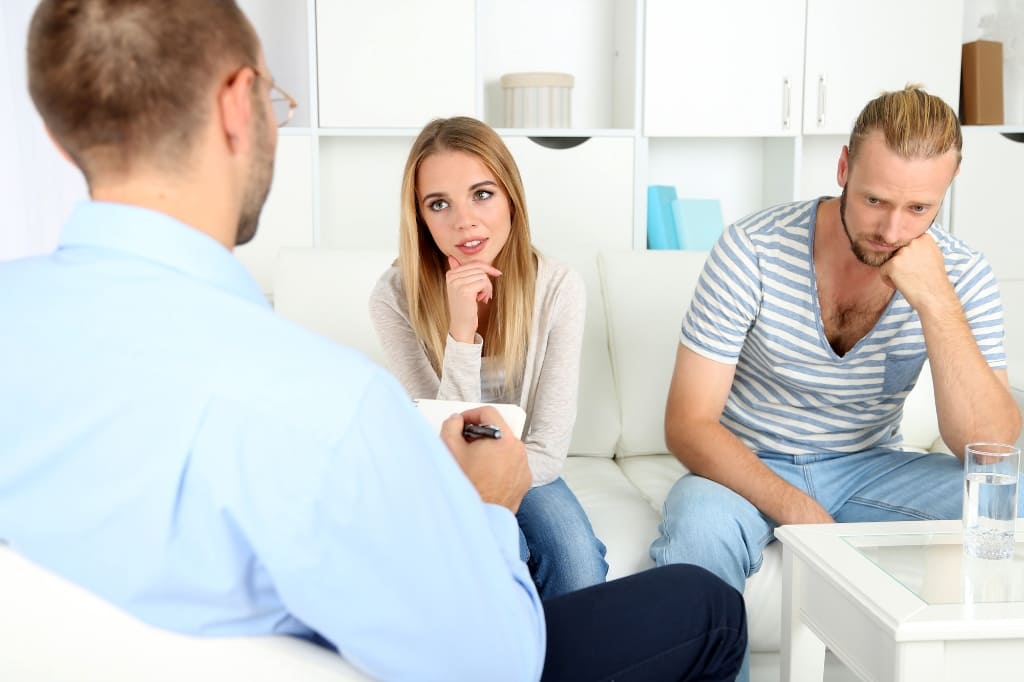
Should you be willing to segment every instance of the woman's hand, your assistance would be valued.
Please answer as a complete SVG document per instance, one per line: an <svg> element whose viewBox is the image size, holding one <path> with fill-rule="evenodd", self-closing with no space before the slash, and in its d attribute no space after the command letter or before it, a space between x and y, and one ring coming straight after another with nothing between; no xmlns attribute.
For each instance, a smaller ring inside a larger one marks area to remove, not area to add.
<svg viewBox="0 0 1024 682"><path fill-rule="evenodd" d="M450 318L449 334L457 341L465 343L473 343L478 327L478 303L488 303L493 295L493 284L491 278L500 276L501 272L486 263L472 262L461 265L453 256L448 256L449 268L446 274L446 281Z"/></svg>

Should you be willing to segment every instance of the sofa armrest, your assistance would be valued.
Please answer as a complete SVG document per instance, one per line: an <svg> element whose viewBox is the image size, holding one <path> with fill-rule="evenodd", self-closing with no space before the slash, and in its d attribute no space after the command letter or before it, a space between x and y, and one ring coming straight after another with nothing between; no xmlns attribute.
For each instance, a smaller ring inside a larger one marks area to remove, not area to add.
<svg viewBox="0 0 1024 682"><path fill-rule="evenodd" d="M242 679L257 682L298 678L312 682L360 682L369 680L331 650L288 636L202 637L181 634L149 625L79 586L31 562L0 542L0 636L5 652L0 658L0 680L70 680L115 682L121 680L210 680Z"/></svg>

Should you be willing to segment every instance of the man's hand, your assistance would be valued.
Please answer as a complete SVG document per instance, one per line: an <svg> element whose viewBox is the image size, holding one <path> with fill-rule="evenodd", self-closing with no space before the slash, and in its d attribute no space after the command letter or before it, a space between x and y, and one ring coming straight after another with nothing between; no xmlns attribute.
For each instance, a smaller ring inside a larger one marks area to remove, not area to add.
<svg viewBox="0 0 1024 682"><path fill-rule="evenodd" d="M479 325L478 316L478 303L488 303L493 295L493 286L491 278L500 276L501 272L485 263L471 262L462 265L454 258L448 255L449 269L446 274L446 285L450 316L449 334L456 340L465 343L472 343Z"/></svg>
<svg viewBox="0 0 1024 682"><path fill-rule="evenodd" d="M527 462L525 446L515 435L496 409L490 406L484 406L453 415L442 424L441 436L463 471L477 490L484 502L501 505L516 513L523 497L532 483L532 478ZM503 435L501 439L481 438L468 443L461 433L465 423L498 425Z"/></svg>
<svg viewBox="0 0 1024 682"><path fill-rule="evenodd" d="M783 518L774 519L779 525L796 524L810 524L835 523L834 519L816 500L793 486L791 496Z"/></svg>
<svg viewBox="0 0 1024 682"><path fill-rule="evenodd" d="M958 299L948 278L942 253L933 237L926 232L899 249L893 255L880 269L880 274L887 285L899 291L913 308L920 314L935 305L948 306L955 306L957 310L961 309Z"/></svg>

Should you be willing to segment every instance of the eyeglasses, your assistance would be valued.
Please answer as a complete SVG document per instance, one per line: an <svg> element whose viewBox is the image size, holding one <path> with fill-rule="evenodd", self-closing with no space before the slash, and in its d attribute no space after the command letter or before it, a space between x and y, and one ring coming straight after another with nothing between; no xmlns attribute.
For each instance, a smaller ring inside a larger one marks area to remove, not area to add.
<svg viewBox="0 0 1024 682"><path fill-rule="evenodd" d="M282 127L288 124L292 119L294 112L298 105L296 100L277 85L273 79L263 73L255 67L251 67L256 75L269 82L270 99L277 127Z"/></svg>

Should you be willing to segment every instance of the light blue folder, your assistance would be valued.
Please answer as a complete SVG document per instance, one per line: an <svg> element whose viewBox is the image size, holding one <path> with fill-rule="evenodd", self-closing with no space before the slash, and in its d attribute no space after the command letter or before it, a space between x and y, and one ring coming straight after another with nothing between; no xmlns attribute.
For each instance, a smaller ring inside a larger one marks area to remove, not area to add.
<svg viewBox="0 0 1024 682"><path fill-rule="evenodd" d="M679 246L682 249L698 251L710 251L724 230L720 201L716 199L677 199L672 202L672 208Z"/></svg>
<svg viewBox="0 0 1024 682"><path fill-rule="evenodd" d="M673 202L676 198L675 186L651 185L648 189L647 230L647 244L649 249L680 249L672 208Z"/></svg>

